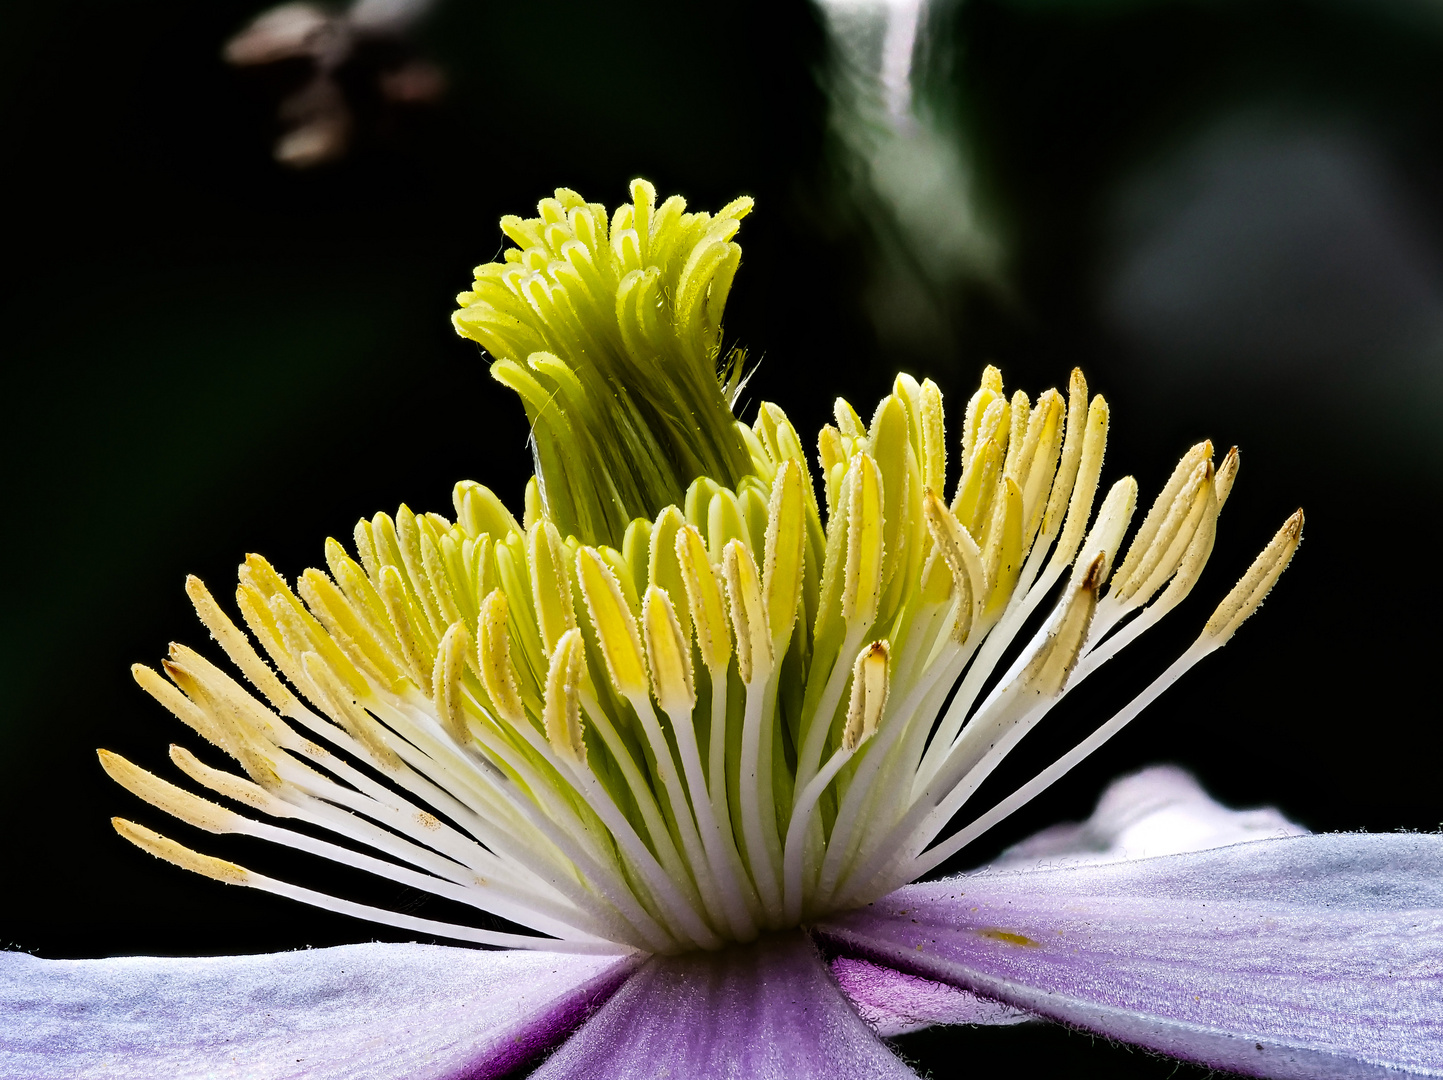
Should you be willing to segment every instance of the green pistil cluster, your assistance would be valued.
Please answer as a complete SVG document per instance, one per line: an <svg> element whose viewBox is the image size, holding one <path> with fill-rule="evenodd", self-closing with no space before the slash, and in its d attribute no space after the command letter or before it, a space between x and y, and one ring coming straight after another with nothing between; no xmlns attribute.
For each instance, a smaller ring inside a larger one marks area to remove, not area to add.
<svg viewBox="0 0 1443 1080"><path fill-rule="evenodd" d="M703 475L732 488L752 469L730 409L740 385L745 357L741 350L722 351L722 316L742 249L732 240L753 201L740 197L715 215L687 212L679 195L658 205L652 185L639 179L631 184L632 201L611 213L564 188L538 204L538 218L504 217L500 225L516 246L506 251L502 262L477 266L472 291L460 293L454 323L459 333L479 343L493 356L492 375L520 395L531 423L539 492L546 514L565 533L618 546L629 521L682 502L691 480Z"/></svg>

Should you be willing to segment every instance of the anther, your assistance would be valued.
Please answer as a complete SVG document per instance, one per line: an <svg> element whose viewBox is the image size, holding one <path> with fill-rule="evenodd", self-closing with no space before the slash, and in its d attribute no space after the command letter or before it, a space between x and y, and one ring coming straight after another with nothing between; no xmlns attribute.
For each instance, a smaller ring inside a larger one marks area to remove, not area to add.
<svg viewBox="0 0 1443 1080"><path fill-rule="evenodd" d="M889 674L889 643L883 639L863 648L857 657L853 667L853 679L846 723L843 734L843 745L846 750L853 751L874 734L880 723L888 694Z"/></svg>
<svg viewBox="0 0 1443 1080"><path fill-rule="evenodd" d="M504 721L514 726L527 722L514 667L511 660L509 632L507 626L509 606L505 592L498 588L492 591L483 602L478 620L478 663L484 687L496 711Z"/></svg>
<svg viewBox="0 0 1443 1080"><path fill-rule="evenodd" d="M556 752L574 763L584 765L588 756L581 724L579 693L584 651L580 630L573 628L561 636L553 652L547 676L543 719L548 742Z"/></svg>

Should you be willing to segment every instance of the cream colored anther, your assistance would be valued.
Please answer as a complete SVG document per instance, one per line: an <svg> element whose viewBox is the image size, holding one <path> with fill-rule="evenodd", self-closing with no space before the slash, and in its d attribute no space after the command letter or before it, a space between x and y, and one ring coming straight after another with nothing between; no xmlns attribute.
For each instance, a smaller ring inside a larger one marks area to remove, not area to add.
<svg viewBox="0 0 1443 1080"><path fill-rule="evenodd" d="M1304 522L1303 510L1299 509L1288 519L1211 616L1198 642L1216 648L1225 644L1248 617L1261 606L1268 593L1289 564L1301 541Z"/></svg>
<svg viewBox="0 0 1443 1080"><path fill-rule="evenodd" d="M889 689L889 643L884 639L862 648L854 663L851 695L849 699L847 720L843 733L843 746L849 752L855 750L876 732L882 717Z"/></svg>
<svg viewBox="0 0 1443 1080"><path fill-rule="evenodd" d="M1060 693L1077 661L1096 610L1098 592L1107 575L1107 556L1100 552L1092 559L1073 590L1046 641L1024 670L1020 680L1028 693L1040 698L1051 698Z"/></svg>
<svg viewBox="0 0 1443 1080"><path fill-rule="evenodd" d="M219 834L232 832L240 819L234 812L197 796L166 781L135 765L120 755L103 749L97 751L101 766L112 779L149 804L191 825L211 833Z"/></svg>
<svg viewBox="0 0 1443 1080"><path fill-rule="evenodd" d="M1133 477L1125 477L1114 483L1104 500L1091 531L1088 535L1074 569L1072 583L1075 588L1098 554L1105 554L1109 567L1115 559L1136 508L1137 484Z"/></svg>
<svg viewBox="0 0 1443 1080"><path fill-rule="evenodd" d="M1139 564L1151 551L1157 533L1173 509L1178 493L1195 477L1198 466L1212 458L1213 447L1208 439L1190 448L1179 461L1168 480L1152 505L1132 541L1114 580L1114 587L1133 578Z"/></svg>

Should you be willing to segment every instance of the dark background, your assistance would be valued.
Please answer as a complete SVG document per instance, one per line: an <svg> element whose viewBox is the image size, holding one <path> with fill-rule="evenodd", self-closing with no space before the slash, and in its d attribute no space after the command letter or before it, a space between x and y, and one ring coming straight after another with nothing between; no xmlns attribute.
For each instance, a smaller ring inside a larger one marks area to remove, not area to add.
<svg viewBox="0 0 1443 1080"><path fill-rule="evenodd" d="M984 361L1035 394L1079 364L1114 407L1105 481L1132 471L1149 500L1181 452L1200 436L1243 447L1243 466L1208 573L1192 601L1040 732L1035 766L1111 712L1184 646L1255 552L1299 503L1307 508L1306 544L1264 611L1093 760L964 855L973 864L1053 820L1084 817L1110 776L1155 761L1180 761L1230 805L1273 804L1313 830L1440 828L1436 529L1443 484L1443 233L1443 10L1422 2L1063 3L981 0L933 17L933 43L954 55L929 92L958 118L978 168L979 201L1010 254L996 280L913 280L931 336L901 338L867 314L881 254L899 245L886 214L859 197L817 83L827 52L820 19L800 3L443 3L416 41L451 81L439 108L381 110L353 71L364 136L344 162L300 173L271 162L277 91L294 72L243 75L222 65L218 51L257 4L12 0L0 10L0 139L10 191L3 216L3 602L0 606L0 795L5 825L0 943L50 956L257 951L406 936L197 878L148 858L113 836L109 815L160 818L103 777L92 751L101 744L166 773L165 744L188 734L130 682L130 662L158 663L169 640L207 644L180 586L193 571L225 598L240 555L258 550L290 576L321 559L321 542L379 508L449 509L453 481L474 476L517 505L529 467L522 412L447 323L453 296L500 247L499 214L527 211L558 183L615 206L636 174L711 210L743 191L757 196L727 330L762 360L749 397L777 400L809 434L843 393L867 416L898 366L942 384L954 425ZM938 1078L1001 1064L1022 1073L1154 1077L1203 1073L1052 1028L926 1032L900 1045ZM205 851L251 852L206 838Z"/></svg>

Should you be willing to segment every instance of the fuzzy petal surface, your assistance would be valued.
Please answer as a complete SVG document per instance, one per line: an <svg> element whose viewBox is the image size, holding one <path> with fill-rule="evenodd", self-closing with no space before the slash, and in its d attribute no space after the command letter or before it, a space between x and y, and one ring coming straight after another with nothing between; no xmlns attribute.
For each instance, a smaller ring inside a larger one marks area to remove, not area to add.
<svg viewBox="0 0 1443 1080"><path fill-rule="evenodd" d="M1023 869L1119 861L1182 853L1250 841L1308 834L1306 829L1288 820L1274 807L1235 811L1213 800L1190 773L1175 766L1159 765L1119 778L1108 786L1087 822L1064 823L1042 830L1005 851L990 867Z"/></svg>
<svg viewBox="0 0 1443 1080"><path fill-rule="evenodd" d="M1031 1014L975 995L955 986L903 972L855 957L841 956L833 960L831 967L838 984L861 1016L881 1037L888 1038L936 1025L1010 1025L1038 1018Z"/></svg>
<svg viewBox="0 0 1443 1080"><path fill-rule="evenodd" d="M1275 1077L1443 1076L1443 835L1334 834L1259 841L1176 856L1047 870L993 871L904 887L868 908L835 917L816 929L849 951L1036 1013L1184 1059L1252 1075Z"/></svg>
<svg viewBox="0 0 1443 1080"><path fill-rule="evenodd" d="M846 1000L811 941L801 931L770 936L752 945L717 952L652 958L534 1074L533 1080L874 1080L901 1080L916 1077L878 1039Z"/></svg>
<svg viewBox="0 0 1443 1080"><path fill-rule="evenodd" d="M413 944L374 943L267 955L183 959L138 957L101 960L45 960L18 953L0 954L0 1077L30 1080L155 1080L276 1080L304 1077L311 1080L471 1080L498 1076L550 1047L633 972L636 958L519 951L485 951Z"/></svg>

